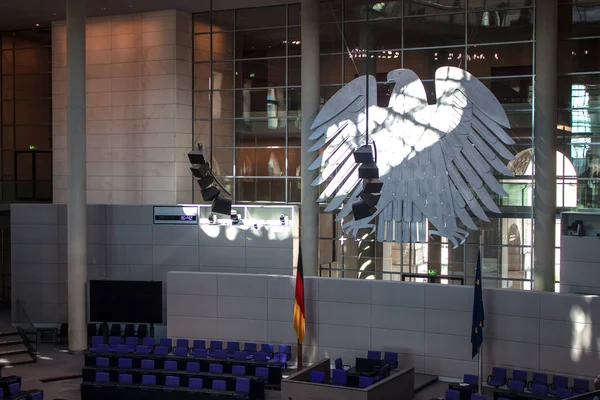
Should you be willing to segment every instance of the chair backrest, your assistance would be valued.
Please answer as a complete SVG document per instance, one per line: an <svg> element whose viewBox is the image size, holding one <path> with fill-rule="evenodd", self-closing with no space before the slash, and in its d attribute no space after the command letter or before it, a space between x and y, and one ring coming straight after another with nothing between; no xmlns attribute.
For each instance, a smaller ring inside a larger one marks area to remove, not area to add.
<svg viewBox="0 0 600 400"><path fill-rule="evenodd" d="M234 350L233 355L234 360L241 361L245 361L247 358L247 353L243 351L235 351Z"/></svg>
<svg viewBox="0 0 600 400"><path fill-rule="evenodd" d="M468 384L477 386L478 384L478 377L477 375L469 374L464 374L463 381Z"/></svg>
<svg viewBox="0 0 600 400"><path fill-rule="evenodd" d="M460 400L460 392L453 390L446 390L445 393L445 399L448 400Z"/></svg>
<svg viewBox="0 0 600 400"><path fill-rule="evenodd" d="M555 396L559 398L560 399L564 399L572 396L572 390L568 388L564 387L560 387L556 389Z"/></svg>
<svg viewBox="0 0 600 400"><path fill-rule="evenodd" d="M396 363L398 362L398 353L394 352L385 352L384 355L384 361L387 363L391 362Z"/></svg>
<svg viewBox="0 0 600 400"><path fill-rule="evenodd" d="M209 373L216 374L222 374L223 372L223 365L221 364L209 364Z"/></svg>
<svg viewBox="0 0 600 400"><path fill-rule="evenodd" d="M189 388L198 389L202 389L203 387L203 380L200 378L189 378L189 380L188 384Z"/></svg>
<svg viewBox="0 0 600 400"><path fill-rule="evenodd" d="M227 357L227 351L225 350L217 350L213 352L212 356L217 359L226 359Z"/></svg>
<svg viewBox="0 0 600 400"><path fill-rule="evenodd" d="M291 355L291 346L287 344L281 344L280 343L278 352L282 354Z"/></svg>
<svg viewBox="0 0 600 400"><path fill-rule="evenodd" d="M236 380L235 391L239 393L248 394L250 393L250 380L246 378L236 378Z"/></svg>
<svg viewBox="0 0 600 400"><path fill-rule="evenodd" d="M193 343L193 348L196 349L204 349L206 348L206 344L205 340L194 340Z"/></svg>
<svg viewBox="0 0 600 400"><path fill-rule="evenodd" d="M187 349L188 347L189 349L189 340L187 339L177 339L176 342L176 347L182 347Z"/></svg>
<svg viewBox="0 0 600 400"><path fill-rule="evenodd" d="M254 354L254 359L255 361L264 362L268 360L268 354L264 352L261 351Z"/></svg>
<svg viewBox="0 0 600 400"><path fill-rule="evenodd" d="M244 344L244 351L246 352L253 353L257 351L257 343L248 342Z"/></svg>
<svg viewBox="0 0 600 400"><path fill-rule="evenodd" d="M226 350L229 352L239 351L240 349L240 343L237 341L228 341Z"/></svg>
<svg viewBox="0 0 600 400"><path fill-rule="evenodd" d="M342 358L336 358L334 362L335 369L344 369L343 361Z"/></svg>
<svg viewBox="0 0 600 400"><path fill-rule="evenodd" d="M390 366L387 364L386 364L381 368L380 373L380 379L382 380L388 377L389 376Z"/></svg>
<svg viewBox="0 0 600 400"><path fill-rule="evenodd" d="M210 350L213 351L217 350L221 350L223 349L222 345L222 341L215 340L211 340L210 343Z"/></svg>
<svg viewBox="0 0 600 400"><path fill-rule="evenodd" d="M342 386L346 386L347 382L347 372L343 369L334 369L330 372L332 372L332 383L333 385Z"/></svg>
<svg viewBox="0 0 600 400"><path fill-rule="evenodd" d="M43 400L43 396L42 392L36 392L32 394L31 395L30 399L33 400Z"/></svg>
<svg viewBox="0 0 600 400"><path fill-rule="evenodd" d="M367 357L368 359L379 360L381 359L381 352L379 351L375 351L369 350L368 353Z"/></svg>
<svg viewBox="0 0 600 400"><path fill-rule="evenodd" d="M278 354L275 354L273 357L273 361L277 363L287 364L287 354L281 353Z"/></svg>
<svg viewBox="0 0 600 400"><path fill-rule="evenodd" d="M246 375L246 370L245 366L237 365L233 365L232 368L232 375L238 376L242 376Z"/></svg>
<svg viewBox="0 0 600 400"><path fill-rule="evenodd" d="M515 369L515 370L512 371L512 381L516 381L527 382L527 371Z"/></svg>
<svg viewBox="0 0 600 400"><path fill-rule="evenodd" d="M364 389L374 384L374 379L369 377L361 376L359 378L359 388Z"/></svg>
<svg viewBox="0 0 600 400"><path fill-rule="evenodd" d="M155 338L151 337L144 337L142 340L142 344L145 346L152 348L155 346Z"/></svg>
<svg viewBox="0 0 600 400"><path fill-rule="evenodd" d="M118 336L120 337L122 333L120 324L112 324L110 330L110 335L113 336Z"/></svg>
<svg viewBox="0 0 600 400"><path fill-rule="evenodd" d="M141 368L144 369L154 369L154 360L142 360L141 363Z"/></svg>
<svg viewBox="0 0 600 400"><path fill-rule="evenodd" d="M142 378L142 385L156 385L156 376L152 375L143 375Z"/></svg>
<svg viewBox="0 0 600 400"><path fill-rule="evenodd" d="M563 388L567 388L568 386L568 378L564 376L556 375L554 375L552 379L552 384L554 388L554 389Z"/></svg>
<svg viewBox="0 0 600 400"><path fill-rule="evenodd" d="M110 351L110 348L108 344L102 343L97 345L96 346L96 351L100 353L106 353Z"/></svg>
<svg viewBox="0 0 600 400"><path fill-rule="evenodd" d="M124 330L124 336L132 336L134 335L134 331L135 329L133 324L126 324Z"/></svg>
<svg viewBox="0 0 600 400"><path fill-rule="evenodd" d="M132 384L133 382L133 376L130 374L119 374L118 378L118 382L124 384Z"/></svg>
<svg viewBox="0 0 600 400"><path fill-rule="evenodd" d="M200 363L196 362L187 362L186 367L186 371L192 373L199 373L200 371Z"/></svg>
<svg viewBox="0 0 600 400"><path fill-rule="evenodd" d="M118 368L124 368L122 369L132 368L132 359L128 358L119 358L118 361Z"/></svg>
<svg viewBox="0 0 600 400"><path fill-rule="evenodd" d="M139 340L137 337L131 336L129 336L125 338L125 344L130 347L134 347L138 345L139 344Z"/></svg>
<svg viewBox="0 0 600 400"><path fill-rule="evenodd" d="M101 367L105 368L109 367L109 358L105 357L97 357L96 360L96 367Z"/></svg>
<svg viewBox="0 0 600 400"><path fill-rule="evenodd" d="M509 390L513 392L524 392L525 388L525 382L517 380L511 380L507 385Z"/></svg>
<svg viewBox="0 0 600 400"><path fill-rule="evenodd" d="M316 383L323 384L324 382L325 376L324 372L318 371L311 371L309 381L312 383Z"/></svg>
<svg viewBox="0 0 600 400"><path fill-rule="evenodd" d="M575 392L578 393L585 393L589 392L589 380L580 378L574 378L574 382L573 387Z"/></svg>
<svg viewBox="0 0 600 400"><path fill-rule="evenodd" d="M194 349L191 354L193 357L206 358L207 356L207 350L203 348L194 348Z"/></svg>
<svg viewBox="0 0 600 400"><path fill-rule="evenodd" d="M548 392L548 388L547 385L543 384L532 384L531 388L530 389L533 394L542 396L546 396Z"/></svg>
<svg viewBox="0 0 600 400"><path fill-rule="evenodd" d="M105 372L96 372L95 377L95 382L99 382L100 383L105 382L109 382L109 373ZM20 390L18 392L14 393L13 392L12 387L16 384L11 384L9 387L10 393L11 395L14 394L18 393Z"/></svg>
<svg viewBox="0 0 600 400"><path fill-rule="evenodd" d="M255 376L257 377L264 378L268 378L269 374L269 369L264 367L257 367L255 370Z"/></svg>
<svg viewBox="0 0 600 400"><path fill-rule="evenodd" d="M213 380L212 385L212 390L225 391L226 389L226 382L223 380Z"/></svg>
<svg viewBox="0 0 600 400"><path fill-rule="evenodd" d="M162 346L169 348L172 347L172 339L170 338L161 338L159 341L159 345Z"/></svg>
<svg viewBox="0 0 600 400"><path fill-rule="evenodd" d="M186 357L188 354L189 348L187 347L182 347L176 346L173 353L175 356L182 357Z"/></svg>
<svg viewBox="0 0 600 400"><path fill-rule="evenodd" d="M154 354L156 355L163 356L168 355L168 347L167 347L160 345L155 348Z"/></svg>
<svg viewBox="0 0 600 400"><path fill-rule="evenodd" d="M472 394L471 395L471 400L487 400L487 396L474 393Z"/></svg>
<svg viewBox="0 0 600 400"><path fill-rule="evenodd" d="M92 336L91 343L93 346L104 343L104 337L102 336Z"/></svg>
<svg viewBox="0 0 600 400"><path fill-rule="evenodd" d="M115 347L121 344L122 342L122 338L119 336L110 336L109 339L109 346L114 347Z"/></svg>
<svg viewBox="0 0 600 400"><path fill-rule="evenodd" d="M165 380L165 386L172 387L179 387L180 385L180 378L175 376L167 376Z"/></svg>
<svg viewBox="0 0 600 400"><path fill-rule="evenodd" d="M534 372L532 376L532 384L548 385L548 381L547 374L538 372Z"/></svg>
<svg viewBox="0 0 600 400"><path fill-rule="evenodd" d="M128 345L124 344L118 344L116 348L116 353L121 354L125 354L129 352L130 348Z"/></svg>
<svg viewBox="0 0 600 400"><path fill-rule="evenodd" d="M138 329L137 334L138 338L142 338L146 337L148 333L148 329L147 325L143 324L139 324L141 325L138 325Z"/></svg>
<svg viewBox="0 0 600 400"><path fill-rule="evenodd" d="M150 348L147 346L143 345L139 345L135 347L135 352L139 354L149 354L150 352Z"/></svg>
<svg viewBox="0 0 600 400"><path fill-rule="evenodd" d="M177 362L175 361L170 360L164 362L164 369L170 371L176 371L177 369Z"/></svg>
<svg viewBox="0 0 600 400"><path fill-rule="evenodd" d="M495 378L501 378L499 379L506 378L506 374L507 372L506 368L497 367L493 367L491 375Z"/></svg>
<svg viewBox="0 0 600 400"><path fill-rule="evenodd" d="M265 353L270 356L270 355L274 353L274 345L272 344L265 343L261 344L261 349L260 351Z"/></svg>

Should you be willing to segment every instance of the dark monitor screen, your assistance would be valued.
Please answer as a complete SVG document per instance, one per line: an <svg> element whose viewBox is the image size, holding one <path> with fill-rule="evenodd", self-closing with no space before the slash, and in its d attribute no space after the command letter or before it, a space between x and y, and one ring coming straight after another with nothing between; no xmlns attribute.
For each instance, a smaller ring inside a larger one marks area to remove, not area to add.
<svg viewBox="0 0 600 400"><path fill-rule="evenodd" d="M357 372L366 372L364 373L372 372L379 369L380 368L382 364L382 360L375 359L361 358L356 358L356 368Z"/></svg>
<svg viewBox="0 0 600 400"><path fill-rule="evenodd" d="M90 280L90 321L95 322L140 323L163 323L162 300L162 282L133 281Z"/></svg>

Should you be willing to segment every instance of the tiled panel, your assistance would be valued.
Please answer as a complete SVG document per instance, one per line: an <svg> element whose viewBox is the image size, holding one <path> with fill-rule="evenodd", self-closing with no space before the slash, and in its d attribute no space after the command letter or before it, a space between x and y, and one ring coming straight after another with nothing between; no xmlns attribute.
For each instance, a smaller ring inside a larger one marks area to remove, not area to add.
<svg viewBox="0 0 600 400"><path fill-rule="evenodd" d="M429 309L425 309L425 328L426 332L453 335L470 335L471 326L472 324L472 312Z"/></svg>
<svg viewBox="0 0 600 400"><path fill-rule="evenodd" d="M116 264L133 265L137 265L141 264L146 265L153 265L152 253L153 255L153 249L151 245L106 245L106 263L116 265Z"/></svg>
<svg viewBox="0 0 600 400"><path fill-rule="evenodd" d="M319 301L319 323L322 324L341 325L357 327L370 327L370 304L364 304L342 303L333 302Z"/></svg>
<svg viewBox="0 0 600 400"><path fill-rule="evenodd" d="M244 297L256 297L267 298L267 277L259 275L247 275L225 274L221 274L217 276L218 290L218 295L221 296Z"/></svg>
<svg viewBox="0 0 600 400"><path fill-rule="evenodd" d="M586 350L594 346L594 341L599 335L600 329L600 325L590 324L586 324L578 322L568 322L549 320L540 320L540 344L542 345L562 347L574 349L582 349Z"/></svg>
<svg viewBox="0 0 600 400"><path fill-rule="evenodd" d="M467 361L471 361L472 347L470 340L470 336L461 336L427 333L425 335L425 356L431 357Z"/></svg>
<svg viewBox="0 0 600 400"><path fill-rule="evenodd" d="M193 274L176 272L168 273L168 294L177 295L181 294L208 295L217 295L217 274L201 273L195 273Z"/></svg>
<svg viewBox="0 0 600 400"><path fill-rule="evenodd" d="M58 225L29 225L13 224L11 228L11 242L18 244L54 244L58 243L59 236L58 233Z"/></svg>
<svg viewBox="0 0 600 400"><path fill-rule="evenodd" d="M319 300L322 301L369 304L371 297L371 285L370 281L354 279L326 278L321 278L319 281Z"/></svg>
<svg viewBox="0 0 600 400"><path fill-rule="evenodd" d="M23 244L13 243L11 249L12 265L23 264L34 264L39 263L41 264L56 263L60 262L58 257L59 251L57 244L39 244L35 246L35 251L32 251L31 244Z"/></svg>
<svg viewBox="0 0 600 400"><path fill-rule="evenodd" d="M217 320L216 318L179 316L169 315L168 318L167 332L169 337L186 337L212 339L219 338L218 331Z"/></svg>
<svg viewBox="0 0 600 400"><path fill-rule="evenodd" d="M179 266L157 265L153 265L153 276L152 280L157 281L162 281L166 284L168 272L177 271L193 272L197 272L197 267L193 266Z"/></svg>
<svg viewBox="0 0 600 400"><path fill-rule="evenodd" d="M600 297L564 294L546 293L540 293L540 318L544 319L587 323L591 321L600 321Z"/></svg>
<svg viewBox="0 0 600 400"><path fill-rule="evenodd" d="M246 229L241 227L229 226L205 225L201 225L199 233L199 245L211 247L215 246L222 247L242 247L246 246Z"/></svg>
<svg viewBox="0 0 600 400"><path fill-rule="evenodd" d="M424 362L425 366L424 371L425 374L454 378L462 378L464 374L473 374L477 375L478 366L477 359L474 361L467 361L448 359L429 357L425 357Z"/></svg>
<svg viewBox="0 0 600 400"><path fill-rule="evenodd" d="M58 209L55 205L47 204L31 205L33 204L11 204L10 208L11 212L11 224L16 225L53 225L58 224Z"/></svg>
<svg viewBox="0 0 600 400"><path fill-rule="evenodd" d="M197 270L198 262L198 248L195 246L165 246L153 245L153 265L169 265L194 266Z"/></svg>
<svg viewBox="0 0 600 400"><path fill-rule="evenodd" d="M544 370L550 371L554 373L560 373L567 372L569 374L581 377L587 377L593 379L597 373L598 367L598 363L600 359L600 353L595 351L563 348L548 346L540 346L540 352L539 356L540 364Z"/></svg>
<svg viewBox="0 0 600 400"><path fill-rule="evenodd" d="M111 280L130 280L130 265L106 265L106 279Z"/></svg>
<svg viewBox="0 0 600 400"><path fill-rule="evenodd" d="M26 284L32 282L32 277L35 277L35 283L45 284L66 283L66 276L62 273L60 264L19 264L12 266L12 272L11 270L13 288L15 284Z"/></svg>
<svg viewBox="0 0 600 400"><path fill-rule="evenodd" d="M284 321L291 324L293 317L293 313L295 301L294 299L289 299L269 298L267 302L267 319L270 321Z"/></svg>
<svg viewBox="0 0 600 400"><path fill-rule="evenodd" d="M195 225L193 226L169 225L153 225L153 245L160 245L183 246L198 246L199 227Z"/></svg>
<svg viewBox="0 0 600 400"><path fill-rule="evenodd" d="M267 276L267 281L268 297L271 299L294 299L296 282L294 277L288 276Z"/></svg>
<svg viewBox="0 0 600 400"><path fill-rule="evenodd" d="M396 282L372 281L372 291L371 304L394 306L411 307L423 308L425 305L425 285L412 283Z"/></svg>
<svg viewBox="0 0 600 400"><path fill-rule="evenodd" d="M490 338L510 341L536 344L539 343L540 331L540 320L536 318L525 318L485 313L485 325L484 334Z"/></svg>
<svg viewBox="0 0 600 400"><path fill-rule="evenodd" d="M198 249L198 265L201 267L224 267L245 268L245 248L228 247L200 246Z"/></svg>
<svg viewBox="0 0 600 400"><path fill-rule="evenodd" d="M413 307L403 307L376 305L370 305L371 317L370 326L374 328L394 329L399 330L417 331L424 332L424 309Z"/></svg>
<svg viewBox="0 0 600 400"><path fill-rule="evenodd" d="M425 300L426 308L442 310L461 311L467 311L472 312L473 291L472 287L449 285L425 285L425 291L426 295Z"/></svg>
<svg viewBox="0 0 600 400"><path fill-rule="evenodd" d="M247 247L246 248L246 268L250 269L254 268L261 268L277 270L291 274L293 267L292 251L290 249L282 248ZM253 273L250 270L249 273Z"/></svg>
<svg viewBox="0 0 600 400"><path fill-rule="evenodd" d="M394 330L385 329L371 328L371 349L386 351L394 351L406 354L420 355L424 355L424 337L422 332Z"/></svg>
<svg viewBox="0 0 600 400"><path fill-rule="evenodd" d="M370 349L370 328L362 327L343 326L322 324L321 322L318 330L319 346L326 347L333 347L360 350L366 350Z"/></svg>
<svg viewBox="0 0 600 400"><path fill-rule="evenodd" d="M134 225L153 224L153 206L145 205L111 205L106 208L106 225Z"/></svg>
<svg viewBox="0 0 600 400"><path fill-rule="evenodd" d="M252 320L267 320L267 298L245 297L240 297L218 296L218 314L219 318L243 319Z"/></svg>
<svg viewBox="0 0 600 400"><path fill-rule="evenodd" d="M12 285L12 291L19 294L19 298L28 303L56 304L67 303L67 287L66 283L22 283Z"/></svg>
<svg viewBox="0 0 600 400"><path fill-rule="evenodd" d="M130 275L129 280L149 281L153 281L153 269L152 265L129 265Z"/></svg>
<svg viewBox="0 0 600 400"><path fill-rule="evenodd" d="M486 314L507 315L520 317L539 318L539 293L535 292L519 290L489 290L484 292L484 307Z"/></svg>
<svg viewBox="0 0 600 400"><path fill-rule="evenodd" d="M152 225L106 225L106 244L132 245L137 245L152 244Z"/></svg>
<svg viewBox="0 0 600 400"><path fill-rule="evenodd" d="M236 319L218 318L218 337L222 340L256 341L257 342L266 342L267 338L267 324L261 320Z"/></svg>
<svg viewBox="0 0 600 400"><path fill-rule="evenodd" d="M519 367L531 370L539 370L539 345L532 344L498 340L494 339L485 339L483 344L484 350L484 360L488 363L505 365L513 367ZM470 340L469 342L469 350L470 348Z"/></svg>
<svg viewBox="0 0 600 400"><path fill-rule="evenodd" d="M170 319L173 316L211 317L215 318L218 316L217 309L217 296L195 295L178 295L167 295L167 312Z"/></svg>
<svg viewBox="0 0 600 400"><path fill-rule="evenodd" d="M246 247L252 247L267 248L269 247L293 249L293 233L291 228L287 227L264 226L257 229L248 229L246 232Z"/></svg>

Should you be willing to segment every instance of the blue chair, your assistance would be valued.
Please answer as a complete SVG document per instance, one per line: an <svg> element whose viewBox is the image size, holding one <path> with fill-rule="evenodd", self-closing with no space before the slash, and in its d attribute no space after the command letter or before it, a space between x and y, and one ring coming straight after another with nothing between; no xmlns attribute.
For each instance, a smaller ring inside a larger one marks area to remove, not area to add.
<svg viewBox="0 0 600 400"><path fill-rule="evenodd" d="M156 376L152 375L143 375L142 378L142 385L156 385Z"/></svg>
<svg viewBox="0 0 600 400"><path fill-rule="evenodd" d="M548 386L548 379L547 374L538 372L534 372L532 375L532 379L529 386L538 385Z"/></svg>
<svg viewBox="0 0 600 400"><path fill-rule="evenodd" d="M250 380L246 378L236 378L235 391L236 392L244 395L245 398L247 398L250 392Z"/></svg>
<svg viewBox="0 0 600 400"><path fill-rule="evenodd" d="M269 369L264 367L257 367L255 370L255 376L258 378L264 379L268 379L269 375Z"/></svg>
<svg viewBox="0 0 600 400"><path fill-rule="evenodd" d="M172 346L172 339L170 338L161 338L159 341L159 346L167 347L169 350Z"/></svg>
<svg viewBox="0 0 600 400"><path fill-rule="evenodd" d="M254 361L260 362L264 362L268 361L269 358L267 353L262 352L258 352L254 354Z"/></svg>
<svg viewBox="0 0 600 400"><path fill-rule="evenodd" d="M32 394L30 398L32 400L43 400L43 396L42 392L36 392Z"/></svg>
<svg viewBox="0 0 600 400"><path fill-rule="evenodd" d="M222 380L213 380L212 383L212 390L221 391L225 391L226 389L226 381Z"/></svg>
<svg viewBox="0 0 600 400"><path fill-rule="evenodd" d="M132 384L133 382L133 376L130 374L119 374L118 379L118 383L125 384Z"/></svg>
<svg viewBox="0 0 600 400"><path fill-rule="evenodd" d="M250 358L256 353L258 348L256 343L248 342L244 344L244 351L248 354L246 355Z"/></svg>
<svg viewBox="0 0 600 400"><path fill-rule="evenodd" d="M282 353L277 353L279 354L275 354L273 358L273 362L277 363L281 363L283 367L283 369L287 369L287 359L288 361L287 355Z"/></svg>
<svg viewBox="0 0 600 400"><path fill-rule="evenodd" d="M122 344L122 338L119 336L110 336L109 339L109 347L112 349L116 349L117 346L121 344Z"/></svg>
<svg viewBox="0 0 600 400"><path fill-rule="evenodd" d="M506 368L494 367L493 366L492 373L487 379L487 383L488 385L493 387L498 388L506 384L506 379L507 373Z"/></svg>
<svg viewBox="0 0 600 400"><path fill-rule="evenodd" d="M186 367L186 371L189 373L199 373L200 371L200 363L196 362L187 362Z"/></svg>
<svg viewBox="0 0 600 400"><path fill-rule="evenodd" d="M332 385L341 386L346 386L347 384L347 373L343 368L341 369L334 369L331 371L332 375Z"/></svg>
<svg viewBox="0 0 600 400"><path fill-rule="evenodd" d="M479 379L478 375L468 374L464 374L463 378L463 382L472 386L473 387L472 392L475 393L478 391Z"/></svg>
<svg viewBox="0 0 600 400"><path fill-rule="evenodd" d="M107 353L111 352L111 349L108 344L102 343L103 344L98 344L96 347L96 352L101 353Z"/></svg>
<svg viewBox="0 0 600 400"><path fill-rule="evenodd" d="M552 378L552 382L550 385L549 389L549 393L553 395L558 397L557 394L557 390L560 389L566 389L568 386L568 378L564 376L556 375L555 374Z"/></svg>
<svg viewBox="0 0 600 400"><path fill-rule="evenodd" d="M324 384L325 376L324 372L318 371L311 371L310 374L309 381L312 383Z"/></svg>
<svg viewBox="0 0 600 400"><path fill-rule="evenodd" d="M206 358L208 355L208 353L206 349L200 348L194 348L192 351L191 355L194 357L201 358Z"/></svg>
<svg viewBox="0 0 600 400"><path fill-rule="evenodd" d="M173 353L175 356L182 357L186 357L188 356L189 348L187 347L182 347L176 346Z"/></svg>
<svg viewBox="0 0 600 400"><path fill-rule="evenodd" d="M148 346L142 345L138 345L135 349L135 353L140 354L150 354L151 352L150 348Z"/></svg>
<svg viewBox="0 0 600 400"><path fill-rule="evenodd" d="M381 352L379 351L375 351L369 350L368 353L367 358L369 359L376 360L380 360L381 358Z"/></svg>
<svg viewBox="0 0 600 400"><path fill-rule="evenodd" d="M544 397L548 395L548 386L543 384L532 384L530 388L530 392L535 395Z"/></svg>
<svg viewBox="0 0 600 400"><path fill-rule="evenodd" d="M445 393L445 399L448 400L460 400L460 392L453 390L446 390Z"/></svg>
<svg viewBox="0 0 600 400"><path fill-rule="evenodd" d="M169 348L165 346L160 345L155 348L154 354L158 356L164 356L168 355L169 351Z"/></svg>
<svg viewBox="0 0 600 400"><path fill-rule="evenodd" d="M394 369L398 368L398 353L396 353L392 351L386 351L383 355L383 362L389 365L391 369Z"/></svg>
<svg viewBox="0 0 600 400"><path fill-rule="evenodd" d="M521 381L515 380L510 380L507 385L508 388L511 392L522 393L525 391L525 383Z"/></svg>
<svg viewBox="0 0 600 400"><path fill-rule="evenodd" d="M125 338L125 344L133 350L139 343L139 341L137 337L130 336Z"/></svg>
<svg viewBox="0 0 600 400"><path fill-rule="evenodd" d="M146 346L151 349L153 349L155 346L155 339L152 337L144 337L142 340L142 345Z"/></svg>
<svg viewBox="0 0 600 400"><path fill-rule="evenodd" d="M388 377L390 373L390 366L387 364L381 368L379 376L377 380L382 380Z"/></svg>
<svg viewBox="0 0 600 400"><path fill-rule="evenodd" d="M132 367L132 359L128 358L119 358L118 361L118 368L123 369L131 369Z"/></svg>
<svg viewBox="0 0 600 400"><path fill-rule="evenodd" d="M119 344L121 345L117 345L116 349L116 353L119 354L126 354L132 352L132 350L128 345L124 344Z"/></svg>
<svg viewBox="0 0 600 400"><path fill-rule="evenodd" d="M212 353L212 357L216 359L225 359L229 356L228 355L226 350L217 350L213 352Z"/></svg>
<svg viewBox="0 0 600 400"><path fill-rule="evenodd" d="M274 353L274 345L272 344L263 343L262 345L261 343L261 349L260 351L267 354L269 360L271 358Z"/></svg>
<svg viewBox="0 0 600 400"><path fill-rule="evenodd" d="M286 356L286 361L291 359L291 346L287 344L280 344L278 353L281 354L285 354Z"/></svg>
<svg viewBox="0 0 600 400"><path fill-rule="evenodd" d="M175 376L167 376L165 380L165 386L170 387L179 387L180 385L180 378Z"/></svg>
<svg viewBox="0 0 600 400"><path fill-rule="evenodd" d="M188 385L189 388L196 389L202 389L203 387L203 380L200 378L189 378Z"/></svg>
<svg viewBox="0 0 600 400"><path fill-rule="evenodd" d="M563 399L568 398L573 396L573 393L571 389L569 388L561 388L563 387L555 389L554 395L560 399Z"/></svg>
<svg viewBox="0 0 600 400"><path fill-rule="evenodd" d="M245 366L237 365L233 365L232 368L232 375L237 376L245 376L246 374L246 368Z"/></svg>
<svg viewBox="0 0 600 400"><path fill-rule="evenodd" d="M106 383L110 381L109 377L109 373L105 372L96 372L95 377L95 382L100 383ZM12 395L20 392L20 386L17 382L16 384L11 384L9 387L10 395ZM17 387L13 385L19 385L19 390L15 392L16 388Z"/></svg>
<svg viewBox="0 0 600 400"><path fill-rule="evenodd" d="M229 341L227 342L227 346L226 348L227 352L232 354L233 352L241 350L240 349L240 343L237 341Z"/></svg>
<svg viewBox="0 0 600 400"><path fill-rule="evenodd" d="M193 349L206 349L206 344L205 340L194 340L193 343Z"/></svg>
<svg viewBox="0 0 600 400"><path fill-rule="evenodd" d="M209 373L214 374L222 374L223 372L223 365L221 364L209 364Z"/></svg>
<svg viewBox="0 0 600 400"><path fill-rule="evenodd" d="M109 366L109 358L103 357L97 357L96 360L96 367L108 368Z"/></svg>
<svg viewBox="0 0 600 400"><path fill-rule="evenodd" d="M176 371L178 366L178 362L169 360L164 362L164 370L171 371Z"/></svg>
<svg viewBox="0 0 600 400"><path fill-rule="evenodd" d="M187 339L177 339L176 342L176 347L183 347L187 349L189 349L189 340Z"/></svg>
<svg viewBox="0 0 600 400"><path fill-rule="evenodd" d="M237 351L233 352L233 359L237 361L246 361L247 359L247 353L244 351Z"/></svg>
<svg viewBox="0 0 600 400"><path fill-rule="evenodd" d="M471 400L487 400L487 396L474 393L472 394L471 395Z"/></svg>
<svg viewBox="0 0 600 400"><path fill-rule="evenodd" d="M213 341L210 341L210 351L213 352L216 350L221 350L223 349L222 345L223 347L222 341L215 340L211 340Z"/></svg>
<svg viewBox="0 0 600 400"><path fill-rule="evenodd" d="M104 344L104 337L102 336L92 336L91 340L91 344L93 348L99 344Z"/></svg>
<svg viewBox="0 0 600 400"><path fill-rule="evenodd" d="M359 387L360 389L364 389L374 384L374 379L369 377L361 376L359 378Z"/></svg>
<svg viewBox="0 0 600 400"><path fill-rule="evenodd" d="M583 394L588 393L590 390L589 380L580 378L574 378L574 383L572 388L574 395Z"/></svg>
<svg viewBox="0 0 600 400"><path fill-rule="evenodd" d="M525 386L527 383L527 371L516 369L512 371L512 377L513 378L509 379L509 383L512 381L518 381L523 382Z"/></svg>
<svg viewBox="0 0 600 400"><path fill-rule="evenodd" d="M142 360L141 363L141 369L154 369L154 360Z"/></svg>

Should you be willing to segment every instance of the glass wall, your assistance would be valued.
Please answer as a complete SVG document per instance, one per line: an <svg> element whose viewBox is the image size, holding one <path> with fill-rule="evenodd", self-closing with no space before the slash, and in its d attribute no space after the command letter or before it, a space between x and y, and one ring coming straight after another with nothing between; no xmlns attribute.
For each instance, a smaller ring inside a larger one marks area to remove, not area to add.
<svg viewBox="0 0 600 400"><path fill-rule="evenodd" d="M533 170L534 0L474 0L400 1L328 0L320 3L321 103L325 103L346 83L363 74L373 74L379 83L378 104L387 107L391 89L387 82L387 73L398 68L407 68L416 72L422 80L431 104L436 101L434 78L437 67L448 66L464 68L482 81L503 105L511 125L509 132L516 144L510 149L517 157L509 165L514 177L498 177L510 196L496 199L503 214L479 225L480 231L471 232L465 245L454 249L444 240L431 238L424 244L380 244L367 234L358 241L345 237L340 226L331 215L321 214L321 257L323 275L383 279L401 279L401 274L442 274L472 282L478 253L482 252L484 285L530 289L532 277L532 178ZM215 12L195 15L194 95L195 139L212 145L213 166L233 190L236 202L299 202L300 53L301 47L300 4ZM600 176L600 155L595 151L600 143L594 139L598 125L595 117L600 115L596 97L600 81L598 54L600 1L560 1L559 91L557 141L559 153L557 159L557 203L560 209L597 208Z"/></svg>
<svg viewBox="0 0 600 400"><path fill-rule="evenodd" d="M33 201L52 201L52 118L51 95L52 91L51 72L51 30L41 29L10 32L0 32L1 48L0 78L1 94L0 123L0 189L0 202Z"/></svg>

